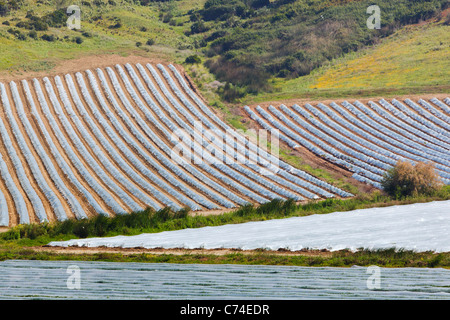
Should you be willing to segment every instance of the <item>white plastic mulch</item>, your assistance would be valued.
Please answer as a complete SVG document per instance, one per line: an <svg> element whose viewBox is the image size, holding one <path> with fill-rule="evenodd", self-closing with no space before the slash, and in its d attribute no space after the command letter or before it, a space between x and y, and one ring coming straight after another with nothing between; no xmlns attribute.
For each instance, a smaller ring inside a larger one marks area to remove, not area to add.
<svg viewBox="0 0 450 320"><path fill-rule="evenodd" d="M235 248L247 250L260 248L274 250L280 249L299 250L304 248L315 249L327 249L332 251L344 249L356 250L362 248L373 249L392 248L422 251L450 252L450 201L437 201L426 203L357 210L346 212L336 212L328 214L306 216L229 225L172 231L134 236L120 236L105 238L93 238L56 242L50 242L51 246L77 246L96 247L101 246L131 248L135 247L152 248L203 248L207 249L222 248Z"/></svg>

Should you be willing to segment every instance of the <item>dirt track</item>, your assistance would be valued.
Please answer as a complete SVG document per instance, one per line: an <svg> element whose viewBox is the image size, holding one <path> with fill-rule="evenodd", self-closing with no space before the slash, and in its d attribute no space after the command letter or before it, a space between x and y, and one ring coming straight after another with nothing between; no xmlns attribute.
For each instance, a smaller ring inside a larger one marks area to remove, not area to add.
<svg viewBox="0 0 450 320"><path fill-rule="evenodd" d="M219 256L240 253L238 254L253 255L260 254L286 256L307 256L316 257L314 256L328 257L332 256L332 252L325 250L306 250L294 251L280 250L276 251L264 250L250 250L228 249L169 249L157 248L153 249L137 248L107 248L103 247L93 248L71 247L60 247L43 246L39 247L28 247L25 249L29 249L39 252L46 252L60 254L75 254L79 255L105 253L114 253L126 255L148 254L157 255L169 254L172 255L215 255Z"/></svg>

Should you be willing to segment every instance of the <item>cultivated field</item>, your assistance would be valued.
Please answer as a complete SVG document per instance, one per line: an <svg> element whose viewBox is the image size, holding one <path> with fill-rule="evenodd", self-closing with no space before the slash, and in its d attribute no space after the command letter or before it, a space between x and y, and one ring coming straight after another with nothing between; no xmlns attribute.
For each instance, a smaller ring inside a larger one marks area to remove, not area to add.
<svg viewBox="0 0 450 320"><path fill-rule="evenodd" d="M202 228L193 228L156 233L145 233L133 236L122 236L52 241L49 246L63 247L94 248L128 248L153 249L157 248L170 249L205 249L210 250L221 249L287 251L297 252L301 250L327 250L331 251L346 250L357 251L362 249L375 250L395 248L397 250L413 250L417 252L448 252L450 248L450 236L448 229L450 218L448 211L450 201L436 201L434 202L355 210L346 212L335 212L327 214L315 214L307 216L276 219Z"/></svg>
<svg viewBox="0 0 450 320"><path fill-rule="evenodd" d="M433 98L428 100L420 99L414 101L410 99L389 101L382 99L376 102L370 101L364 104L358 101L351 103L345 101L340 104L332 102L327 105L321 102L314 105L307 103L302 106L295 104L290 107L284 105L263 107L257 106L253 108L245 107L247 114L254 120L256 125L267 130L275 128L280 130L280 139L293 149L306 150L352 172L354 178L378 188L385 172L394 166L400 160L432 162L443 183L450 184L450 98L441 99Z"/></svg>
<svg viewBox="0 0 450 320"><path fill-rule="evenodd" d="M274 157L231 128L206 106L189 85L190 81L172 65L126 64L51 77L37 78L0 84L1 101L0 120L0 226L11 226L24 223L91 217L101 213L110 216L150 208L157 210L167 207L177 210L187 207L194 211L219 211L251 203L255 204L268 202L272 199L294 199L298 201L317 198L347 197L351 195ZM175 133L181 130L187 138L182 141ZM185 153L173 151L185 147ZM190 154L189 162L183 157Z"/></svg>

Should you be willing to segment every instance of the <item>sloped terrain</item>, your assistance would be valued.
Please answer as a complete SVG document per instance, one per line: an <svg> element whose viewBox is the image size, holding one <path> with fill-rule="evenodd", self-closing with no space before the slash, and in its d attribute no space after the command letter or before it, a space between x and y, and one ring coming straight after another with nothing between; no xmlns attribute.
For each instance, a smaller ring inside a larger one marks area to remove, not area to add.
<svg viewBox="0 0 450 320"><path fill-rule="evenodd" d="M280 139L291 148L310 152L353 173L352 178L381 189L380 183L385 172L395 166L398 160L416 162L432 162L443 183L450 185L450 98L442 99L433 98L428 100L420 99L414 101L410 99L389 101L382 99L376 102L370 100L365 104L358 101L351 103L344 101L340 104L332 102L327 105L323 103L286 106L245 107L248 116L259 126L267 130L276 129L280 130Z"/></svg>
<svg viewBox="0 0 450 320"><path fill-rule="evenodd" d="M95 69L55 76L16 81L0 85L2 107L0 111L1 161L0 225L8 226L32 222L87 218L98 214L113 215L142 210L148 207L157 210L167 207L177 210L187 207L194 211L209 211L229 209L251 203L264 203L273 199L293 199L297 201L333 197L347 197L351 195L278 159L226 124L195 94L184 75L172 65L155 65L138 63Z"/></svg>

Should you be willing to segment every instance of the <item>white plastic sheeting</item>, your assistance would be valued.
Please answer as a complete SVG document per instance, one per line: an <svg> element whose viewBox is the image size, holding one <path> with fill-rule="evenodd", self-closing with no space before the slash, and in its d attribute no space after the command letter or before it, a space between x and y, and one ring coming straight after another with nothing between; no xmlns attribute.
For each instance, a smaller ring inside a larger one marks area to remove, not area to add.
<svg viewBox="0 0 450 320"><path fill-rule="evenodd" d="M438 163L436 165L438 169L446 171L450 173L450 161L445 159L445 154L443 157L441 153L434 152L413 141L412 141L382 125L368 117L352 105L347 102L344 102L343 105L352 113L357 116L361 123L366 123L373 127L378 131L384 133L378 136L383 137L387 136L392 139L385 138L386 141L391 141L395 144L395 141L399 141L403 144L409 147L405 147L410 153L414 154L413 159L417 160L421 158L419 158L414 155L419 155L423 159L432 160ZM368 128L367 125L363 127ZM400 146L402 144L396 143ZM436 153L440 156L435 155Z"/></svg>
<svg viewBox="0 0 450 320"><path fill-rule="evenodd" d="M392 167L372 157L366 156L360 152L358 152L353 149L348 147L334 138L317 129L293 113L289 114L300 126L300 127L291 121L281 112L273 106L269 106L269 110L283 122L296 131L303 134L308 133L308 137L311 138L314 143L321 145L327 145L320 140L326 141L329 145L334 146L330 150L334 152L333 155L341 159L344 159L348 161L378 174L384 174L382 169L386 170ZM346 153L338 151L341 150ZM374 168L376 167L381 168L381 169Z"/></svg>
<svg viewBox="0 0 450 320"><path fill-rule="evenodd" d="M390 103L380 101L380 104L384 105L384 108L371 101L369 101L368 104L373 111L375 115L372 116L375 120L375 116L378 115L389 121L387 122L393 124L392 128L411 140L417 141L428 148L432 153L434 149L442 154L446 154L450 149L450 145L440 140L424 131L417 128L425 127L417 123L418 127L415 127L404 118L407 118L411 121L403 112L399 111L389 104ZM386 112L385 108L392 112Z"/></svg>
<svg viewBox="0 0 450 320"><path fill-rule="evenodd" d="M405 103L407 104L414 110L419 114L431 122L433 122L438 126L442 128L447 130L447 132L443 133L445 135L449 137L450 137L450 124L445 121L448 121L448 117L442 115L444 118L439 117L431 110L436 111L433 107L428 104L422 105L426 108L421 107L414 102L410 99L404 99ZM428 109L427 105L430 107ZM438 112L435 113L439 114Z"/></svg>
<svg viewBox="0 0 450 320"><path fill-rule="evenodd" d="M446 123L450 123L450 117L446 115L442 112L430 104L426 101L422 99L419 99L419 104L423 106L426 109L432 114L438 118L442 120ZM448 125L444 126L448 128Z"/></svg>
<svg viewBox="0 0 450 320"><path fill-rule="evenodd" d="M3 192L0 190L0 226L8 226L9 224L9 217L7 201L5 196ZM3 178L3 162L4 162L0 154L0 174Z"/></svg>
<svg viewBox="0 0 450 320"><path fill-rule="evenodd" d="M10 159L13 164L18 180L23 190L29 199L37 216L40 221L47 221L46 211L45 210L42 202L37 193L32 186L18 155L4 123L2 119L0 119L0 133ZM23 153L28 153L29 151L25 145L24 147L24 141L19 128L13 117L11 107L6 92L5 86L1 83L0 84L3 106L6 114L12 125L13 134L17 137L20 142L18 143L19 147ZM29 223L30 221L28 213L25 209L25 212L19 210L20 219L20 223ZM29 153L28 156L32 156Z"/></svg>
<svg viewBox="0 0 450 320"><path fill-rule="evenodd" d="M85 161L100 178L104 182L129 206L131 210L136 211L143 210L143 208L117 184L99 164L93 156L89 152L74 130L72 126L65 116L58 101L48 78L44 78L45 86L49 94L50 100L60 120L64 126L64 128L72 142L72 144L79 152ZM121 183L128 190L148 205L152 205L152 200L137 188L133 186L129 180L120 173L107 165L110 163L102 163L115 179ZM46 115L50 122L55 124L57 123L50 111L46 110ZM60 131L57 136L69 149L70 147L65 138Z"/></svg>
<svg viewBox="0 0 450 320"><path fill-rule="evenodd" d="M1 154L0 155L0 174L2 177L6 186L12 197L19 215L21 223L29 223L29 218L28 213L25 201L22 195L16 185L9 171L8 167ZM1 213L1 223L6 226L8 225L9 219L6 202L6 198L5 200L3 193L1 199L2 204ZM3 93L2 95L3 104L5 104L5 100L3 100Z"/></svg>
<svg viewBox="0 0 450 320"><path fill-rule="evenodd" d="M358 210L271 220L193 229L188 229L150 234L143 234L135 236L121 236L106 238L77 239L50 243L51 246L119 247L124 248L142 247L147 248L185 248L192 249L197 248L214 249L218 248L287 250L316 249L327 249L332 251L345 249L356 250L361 248L372 249L386 249L391 248L411 250L419 252L427 251L444 252L450 252L450 233L448 229L450 222L450 201L437 201L433 202Z"/></svg>
<svg viewBox="0 0 450 320"><path fill-rule="evenodd" d="M358 101L355 101L354 105L360 110L362 111L372 119L378 123L382 124L385 128L389 128L390 135L396 138L404 141L408 141L408 144L414 148L431 154L436 157L448 162L450 158L450 150L437 146L423 139L424 134L418 130L414 130L414 134L413 134L399 126L398 125L386 120L378 115L367 107Z"/></svg>
<svg viewBox="0 0 450 320"><path fill-rule="evenodd" d="M137 138L140 143L156 157L161 161L163 161L164 157L157 157L161 155L156 148L143 137L134 125L123 112L112 94L104 76L102 70L98 69L97 72L101 83L106 93L109 100L114 107L117 113L124 121L135 138ZM124 139L137 150L140 150L140 148L133 139L128 136L123 128L109 109L105 103L100 100L100 103L108 118ZM158 147L162 149L168 155L172 155L172 150L155 134L148 128L146 132ZM226 183L235 187L234 182L214 170L209 170L211 167L204 165L200 165L205 171L222 180ZM90 71L88 69L87 73L93 89L96 95L101 98L95 79ZM176 163L182 163L176 157ZM81 75L76 79L81 80ZM145 153L139 153L144 156L145 156ZM171 170L175 168L173 164ZM252 195L258 196L251 192ZM245 191L245 189L241 191Z"/></svg>
<svg viewBox="0 0 450 320"><path fill-rule="evenodd" d="M447 131L443 128L437 125L428 119L422 114L418 114L414 112L399 101L393 98L392 103L392 104L414 120L420 123L429 128L428 132L432 133L434 131L437 137L447 142L450 136L450 132Z"/></svg>
<svg viewBox="0 0 450 320"><path fill-rule="evenodd" d="M279 122L275 120L272 116L259 106L255 109L268 121L274 126L296 141L302 144L306 148L317 155L337 164L344 166L353 172L357 173L361 176L365 176L372 181L377 182L382 181L382 176L378 174L370 172L364 168L353 164L346 160L337 157L343 157L342 153L324 143L316 138L312 135L297 126L296 132L300 133L303 136L300 136ZM283 117L285 122L290 122L287 118ZM309 141L311 140L319 146L319 147ZM364 164L364 166L370 167L369 166ZM374 169L375 172L378 169ZM379 172L382 173L381 169Z"/></svg>
<svg viewBox="0 0 450 320"><path fill-rule="evenodd" d="M343 118L335 114L333 119L339 122L359 134L385 148L406 158L419 161L428 161L431 155L427 155L420 151L407 147L400 141L391 138L383 133L380 128L376 123L373 123L374 127L368 125L352 116L345 110L334 102L330 104ZM332 117L333 111L322 103L318 103L318 107L330 116ZM439 171L439 174L446 179L450 177L447 172ZM436 168L441 169L448 170L448 168L436 162ZM417 153L424 155L418 157ZM378 130L373 128L378 126ZM405 151L406 148L410 151ZM416 154L410 153L415 152Z"/></svg>
<svg viewBox="0 0 450 320"><path fill-rule="evenodd" d="M126 67L134 82L143 97L158 117L168 125L171 125L167 118L158 106L153 101L143 86L135 71L128 63ZM190 165L185 165L184 168L194 176L231 200L237 200L238 203L243 204L244 200L238 197L219 185L199 171L194 167ZM229 201L219 196L214 192L197 182L197 180L190 177L177 167L175 167L176 169L175 173L185 181L202 191L202 192L221 204L229 208L234 207L234 205ZM176 119L178 123L184 123L172 109L168 105L150 79L141 65L136 65L152 94L169 114Z"/></svg>
<svg viewBox="0 0 450 320"><path fill-rule="evenodd" d="M291 192L277 186L263 177L237 164L233 164L233 160L229 159L227 152L227 145L213 138L212 143L216 145L218 151L215 155L222 163L229 163L229 165L237 171L272 190L280 195L297 200L303 200L303 198ZM186 130L192 137L195 141L199 141L206 150L208 147L208 142L180 118L177 115L167 104L166 109L182 128ZM164 88L163 91L173 105L175 105L178 111L182 112L187 115L191 113L185 111L170 94L155 71L153 69L154 77L158 77L157 81L160 87ZM153 101L148 101L148 103L161 120L165 121L168 127L173 131L177 130L179 128L169 119L164 117L163 112L155 105ZM249 164L249 160L244 162L247 167L252 169L256 172L260 172L261 168L259 166ZM267 178L283 184L285 180L270 174ZM263 194L268 196L273 199L277 196L273 194L267 194L264 189L260 189L258 185L256 185L255 190L262 190ZM288 183L290 186L294 186L295 191L305 190ZM215 132L222 138L224 138L221 132L216 129ZM148 117L151 122L157 121L150 115ZM133 76L133 70L128 69ZM195 128L195 123L191 123ZM208 121L207 119L203 120L201 121ZM220 154L222 150L224 153Z"/></svg>
<svg viewBox="0 0 450 320"><path fill-rule="evenodd" d="M133 110L129 102L124 95L118 83L114 72L111 68L107 68L108 73L112 82L116 84L115 89L128 111L135 116L135 119L148 136L152 138L153 142L159 140L159 139L148 126L146 122ZM250 183L253 187L254 183L232 170L227 166L218 164L217 161L207 154L205 155L202 148L197 145L193 145L195 153L200 156L204 156L205 159L199 161L205 161L208 163L213 163L216 168L230 176L242 184ZM155 120L154 124L157 125L159 130L164 133L168 140L175 144L177 142L173 136ZM259 196L253 192L247 189L246 195L253 196L256 201L261 201L261 203L267 201L267 200ZM131 124L130 120L127 122ZM196 163L198 162L194 160Z"/></svg>
<svg viewBox="0 0 450 320"><path fill-rule="evenodd" d="M84 217L84 210L80 211L80 205L73 195L64 183L58 173L50 158L41 144L34 129L25 114L22 104L17 104L17 109L22 122L35 150L41 159L50 178L54 182L55 186L58 191L68 203L72 211L78 216ZM78 187L77 182L79 184L70 168L60 154L48 132L38 112L27 81L23 79L22 86L25 91L26 97L31 109L31 115L35 118L41 133L49 147L54 158L60 167L72 183ZM45 181L41 181L40 185L50 203L55 214L60 221L67 219L66 213L62 203ZM95 209L96 202L90 203ZM88 197L91 195L85 190L84 190ZM31 167L37 169L37 164ZM83 193L83 188L78 189Z"/></svg>
<svg viewBox="0 0 450 320"><path fill-rule="evenodd" d="M434 104L438 106L444 111L446 112L444 113L450 114L450 107L448 106L444 103L440 101L440 100L436 98L432 98L430 101Z"/></svg>
<svg viewBox="0 0 450 320"><path fill-rule="evenodd" d="M120 140L119 135L126 141L128 145L136 151L144 160L161 173L162 176L166 176L170 174L154 160L132 139L128 135L117 121L111 121L119 133L118 136L98 110L87 89L81 74L77 74L78 81L83 94L95 117L115 143L117 145L123 150L136 166L145 170L146 168L139 165L138 161L126 145ZM190 180L195 186L198 182L192 182L192 179L179 168L172 163L155 148L151 148L152 152L158 159L163 164L176 174L189 182ZM213 181L197 171L189 171L189 167L186 169L205 182L211 184L222 192L231 199L241 204L246 203L242 199L235 197L224 188L212 182ZM88 72L92 88L100 101L101 106L106 110L109 110L104 101L98 89L97 83L90 72ZM228 201L219 202L227 207L233 207L234 205ZM70 85L71 79L66 78Z"/></svg>
<svg viewBox="0 0 450 320"><path fill-rule="evenodd" d="M34 78L34 86L42 111L47 119L55 135L74 166L89 184L93 179L91 175L85 168L80 160L73 151L70 145L67 141L58 124L51 113L38 80ZM51 149L52 153L60 166L69 178L77 187L80 192L82 192L88 201L97 212L101 212L103 211L100 206L88 191L85 189L74 175L69 166L62 158L54 142L50 136L35 106L32 106L32 115L35 117L44 136ZM57 187L66 199L75 215L79 218L87 218L86 214L78 201L69 190L59 176L58 174L52 178L57 183ZM30 99L32 99L30 89L26 89Z"/></svg>
<svg viewBox="0 0 450 320"><path fill-rule="evenodd" d="M159 211L160 207L155 201L149 197L139 189L133 186L129 181L111 162L101 150L101 148L95 141L92 135L88 131L73 110L70 102L61 81L60 77L55 77L55 81L62 101L64 106L75 125L92 152L97 156L100 161L114 177L119 177L119 181L132 185L129 188L130 191L141 199L148 205L154 209ZM94 125L94 134L99 140L101 144L118 164L120 168L124 171L131 180L143 188L151 193L156 189L146 181L133 169L129 165L101 133ZM59 116L65 127L71 125L60 106L56 105ZM170 205L171 201L167 203Z"/></svg>
<svg viewBox="0 0 450 320"><path fill-rule="evenodd" d="M11 113L8 117L19 145L21 145L22 152L29 166L33 176L42 192L49 202L53 211L54 211L56 216L65 219L66 214L61 202L53 190L48 184L42 173L40 168L30 149L23 139L23 136L21 132L17 130L18 125ZM26 114L18 91L17 86L14 82L10 82L10 86L16 109L16 111L25 129L26 133L30 139L33 145L40 145L36 135ZM47 215L43 212L36 212L37 215L40 221L47 220ZM38 153L39 156L46 154L41 145ZM8 115L10 110L5 109Z"/></svg>
<svg viewBox="0 0 450 320"><path fill-rule="evenodd" d="M214 136L211 137L211 141L217 148L217 152L215 156L219 158L220 161L229 163L227 158L231 156L227 152L227 144L222 143L223 140L227 141L224 133L216 128L212 123L195 108L183 94L176 85L173 80L164 68L160 64L158 66L171 87L183 104L189 111L187 111L173 98L165 86L152 66L148 64L147 66L166 96L176 108L181 113L186 116L191 123L191 125L195 127L195 122L192 116L187 117L188 114L194 114L200 118L202 122L208 126L221 140L216 140ZM234 169L251 178L260 184L271 189L280 195L298 200L304 199L282 188L278 187L271 182L267 180L263 176L257 175L239 165L229 165ZM234 142L233 149L234 151L238 146L242 147L237 149L238 152L233 154L233 158L237 160L244 159L241 163L257 172L260 172L264 169L256 164L250 166L248 160L245 159L246 151L244 148L233 141ZM177 121L183 128L187 129L189 133L193 135L195 141L201 141L204 147L208 148L208 142L204 139L195 131L186 124L181 119ZM255 186L256 190L263 190L263 195L267 195L272 199L277 197L272 194L268 194L264 189L260 189L258 185ZM266 176L267 178L280 183L280 178L270 174ZM223 150L223 154L219 153Z"/></svg>
<svg viewBox="0 0 450 320"><path fill-rule="evenodd" d="M136 92L132 86L126 74L120 65L117 65L116 68L125 84L126 88L133 100L148 119L153 123L157 123L159 129L160 122L157 121L149 111L138 96ZM197 202L204 206L208 208L217 208L215 204L212 203L208 200L198 194L193 192L191 188L187 187L183 184L179 183L178 187L183 190L183 192ZM144 95L147 93L141 85L140 88L140 92L144 97L148 97L146 101L151 105L156 107L155 103L151 99L148 95ZM174 126L170 128L173 132L178 129ZM131 114L136 118L139 116L136 112ZM162 116L162 120L168 120L166 117ZM170 120L165 122L171 124ZM135 74L131 73L132 75L136 76Z"/></svg>
<svg viewBox="0 0 450 320"><path fill-rule="evenodd" d="M196 95L186 83L185 81L173 65L169 65L169 67L182 87L182 88L197 105L201 110L204 113L216 123L224 130L230 133L240 141L244 141L245 145L251 150L255 150L258 162L262 164L267 161L272 162L276 162L281 169L285 170L284 174L291 177L291 173L296 175L307 181L320 187L328 189L341 196L346 197L352 196L353 195L319 179L301 170L296 169L282 160L278 159L250 141L246 139L240 139L241 137L230 127L219 118L207 107L204 104ZM164 72L164 67L158 64L158 68ZM193 107L193 111L196 115L199 113L197 109ZM293 177L289 178L293 180Z"/></svg>
<svg viewBox="0 0 450 320"><path fill-rule="evenodd" d="M122 89L112 68L107 68L107 71L114 87L115 91L118 95L126 109L132 116L133 118L144 131L148 136L156 136L147 124L142 118L136 111L130 103ZM199 210L200 208L197 204L185 196L172 189L167 191L172 193L177 194L181 201L187 205L194 210ZM216 206L209 201L204 198L193 192L188 192L187 187L183 190L192 197L199 203L201 203L207 207L214 207ZM120 108L116 103L114 106L121 115L121 116L130 128L134 128L133 131L137 132L132 122L129 118ZM130 94L136 98L136 93L132 87L131 88L131 83L122 77L125 83L125 86ZM142 104L143 102L135 100L135 103ZM141 104L139 107L143 107Z"/></svg>

